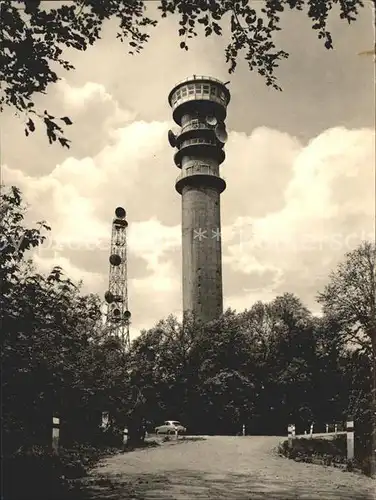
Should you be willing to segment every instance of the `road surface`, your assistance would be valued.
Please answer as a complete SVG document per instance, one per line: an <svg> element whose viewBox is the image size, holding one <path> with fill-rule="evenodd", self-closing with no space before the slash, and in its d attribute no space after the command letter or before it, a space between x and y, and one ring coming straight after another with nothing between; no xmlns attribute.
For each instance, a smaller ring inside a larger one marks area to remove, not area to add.
<svg viewBox="0 0 376 500"><path fill-rule="evenodd" d="M180 500L203 499L254 500L376 500L376 481L361 475L346 472L330 467L295 462L277 455L275 450L282 438L274 437L210 437L205 440L174 443L166 443L159 447L140 450L114 456L102 462L98 468L93 471L87 485L87 492L90 498L98 500Z"/></svg>

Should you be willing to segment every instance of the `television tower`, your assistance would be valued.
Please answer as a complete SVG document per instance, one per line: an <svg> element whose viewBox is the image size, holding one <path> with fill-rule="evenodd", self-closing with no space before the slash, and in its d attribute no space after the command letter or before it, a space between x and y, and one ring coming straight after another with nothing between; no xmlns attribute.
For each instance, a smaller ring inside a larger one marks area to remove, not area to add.
<svg viewBox="0 0 376 500"><path fill-rule="evenodd" d="M174 158L176 166L182 170L176 181L175 188L182 197L182 261L183 283L183 311L193 313L196 318L204 322L218 318L223 311L220 200L220 194L226 189L226 182L220 177L219 166L225 160L224 144L228 140L224 122L227 112L227 106L230 100L230 93L225 84L214 78L195 75L179 83L172 89L168 97L174 121L182 128L177 136L170 130L168 134L170 145L177 148Z"/></svg>
<svg viewBox="0 0 376 500"><path fill-rule="evenodd" d="M110 264L109 273L109 287L104 296L107 304L106 330L111 333L122 341L124 347L128 348L130 344L129 333L129 327L131 314L128 309L127 263L127 229L128 223L126 220L126 213L123 207L117 207L115 211L115 217L112 223L111 247L109 260Z"/></svg>

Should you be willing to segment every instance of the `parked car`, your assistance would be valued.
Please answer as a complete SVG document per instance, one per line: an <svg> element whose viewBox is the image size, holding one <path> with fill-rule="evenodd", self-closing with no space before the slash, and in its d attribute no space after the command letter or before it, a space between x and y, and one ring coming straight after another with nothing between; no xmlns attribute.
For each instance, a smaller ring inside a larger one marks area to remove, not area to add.
<svg viewBox="0 0 376 500"><path fill-rule="evenodd" d="M156 427L155 429L155 433L158 434L175 434L177 430L178 434L182 434L186 433L186 429L179 421L175 421L169 420L170 421L166 421L161 425Z"/></svg>

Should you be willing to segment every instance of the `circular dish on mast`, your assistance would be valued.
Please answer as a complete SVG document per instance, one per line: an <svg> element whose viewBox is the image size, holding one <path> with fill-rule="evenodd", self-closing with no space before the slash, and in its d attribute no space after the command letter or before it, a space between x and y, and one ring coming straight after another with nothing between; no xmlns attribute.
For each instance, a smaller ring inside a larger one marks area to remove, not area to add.
<svg viewBox="0 0 376 500"><path fill-rule="evenodd" d="M122 207L117 207L115 210L115 214L117 218L122 219L124 219L126 215L126 212L124 208Z"/></svg>
<svg viewBox="0 0 376 500"><path fill-rule="evenodd" d="M121 258L120 256L116 254L112 254L109 258L109 261L111 265L115 266L119 266L121 263Z"/></svg>
<svg viewBox="0 0 376 500"><path fill-rule="evenodd" d="M177 138L175 134L174 134L172 130L169 130L168 133L168 140L171 147L176 147L177 142Z"/></svg>
<svg viewBox="0 0 376 500"><path fill-rule="evenodd" d="M223 143L223 144L227 142L228 136L227 132L223 123L218 123L216 126L214 131L217 139L218 139L219 142Z"/></svg>
<svg viewBox="0 0 376 500"><path fill-rule="evenodd" d="M110 291L106 291L105 295L104 296L105 299L108 304L112 304L110 303L114 302L114 296Z"/></svg>
<svg viewBox="0 0 376 500"><path fill-rule="evenodd" d="M124 319L129 320L131 316L131 315L130 311L126 310L124 313Z"/></svg>
<svg viewBox="0 0 376 500"><path fill-rule="evenodd" d="M210 126L216 126L218 122L216 117L212 115L207 115L205 119L206 123Z"/></svg>
<svg viewBox="0 0 376 500"><path fill-rule="evenodd" d="M113 316L117 318L120 317L121 314L120 309L116 308L114 308L112 312Z"/></svg>

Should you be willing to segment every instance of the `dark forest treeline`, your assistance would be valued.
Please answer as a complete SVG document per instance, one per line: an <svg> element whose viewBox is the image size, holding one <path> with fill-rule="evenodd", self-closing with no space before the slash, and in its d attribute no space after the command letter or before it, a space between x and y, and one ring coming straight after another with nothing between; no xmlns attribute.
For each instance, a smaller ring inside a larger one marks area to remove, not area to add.
<svg viewBox="0 0 376 500"><path fill-rule="evenodd" d="M184 328L172 317L160 322L156 327L141 334L134 342L130 355L134 382L141 388L144 397L143 414L154 423L173 418L182 420L191 433L238 434L245 423L248 434L264 434L285 435L289 423L295 423L298 432L305 432L313 421L325 431L325 423L344 422L350 414L355 417L358 427L366 423L370 402L370 357L365 351L352 349L338 339L338 325L326 318L315 318L294 295L284 294L269 304L258 303L241 314L228 310L221 319L201 329L192 324Z"/></svg>
<svg viewBox="0 0 376 500"><path fill-rule="evenodd" d="M67 448L76 442L100 445L104 438L100 428L102 410L110 412L112 428L121 432L124 426L134 427L144 417L152 428L165 419L181 420L190 433L237 434L246 423L248 434L286 434L287 423L295 423L298 432L306 430L312 421L325 428L325 423L343 422L352 414L356 423L356 432L361 438L357 448L365 455L370 442L371 412L371 343L363 329L344 321L345 310L335 309L330 287L339 280L334 275L320 299L324 306L324 316L319 318L312 315L296 296L286 293L267 304L259 302L239 314L229 309L219 320L202 327L187 317L183 327L174 317L169 317L135 339L129 352L125 352L118 340L104 336L99 296L82 295L78 286L65 277L61 269L55 267L48 276L39 274L28 259L31 250L41 244L48 228L44 223L33 229L26 228L24 221L25 209L20 192L15 188L3 189L1 197L2 234L0 255L2 352L3 398L3 453L8 456L22 448L51 442L52 415L61 416L61 444ZM366 243L351 256L374 255L373 245Z"/></svg>

